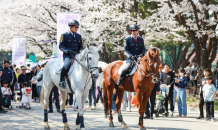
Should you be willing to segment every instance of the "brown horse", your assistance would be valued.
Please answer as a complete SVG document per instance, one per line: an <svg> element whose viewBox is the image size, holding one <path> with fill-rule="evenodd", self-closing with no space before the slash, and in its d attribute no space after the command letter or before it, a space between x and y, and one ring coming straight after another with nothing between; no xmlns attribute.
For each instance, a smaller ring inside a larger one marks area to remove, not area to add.
<svg viewBox="0 0 218 130"><path fill-rule="evenodd" d="M147 102L151 94L151 92L154 86L154 83L152 83L152 79L156 79L157 82L156 76L158 73L159 65L160 63L158 57L159 54L158 49L156 52L149 50L144 57L141 58L138 64L136 72L131 76L132 84L137 96L138 105L140 117L139 116L139 121L140 129L142 130L146 130L146 129L143 125L143 116L145 111L146 105ZM114 62L113 62L107 66L103 73L104 77L103 86L104 84L104 101L105 105L104 106L106 118L108 114L109 116L109 125L110 127L114 127L112 114L112 109L111 111L112 105L112 98L113 90L115 87L117 94L116 106L117 110L118 116L118 121L121 122L121 126L125 128L128 128L123 120L120 109L124 91L134 92L133 91L129 83L128 78L129 77L125 77L123 80L122 86L115 86L115 83L119 77L119 76L118 72L123 63L123 61L116 61Z"/></svg>

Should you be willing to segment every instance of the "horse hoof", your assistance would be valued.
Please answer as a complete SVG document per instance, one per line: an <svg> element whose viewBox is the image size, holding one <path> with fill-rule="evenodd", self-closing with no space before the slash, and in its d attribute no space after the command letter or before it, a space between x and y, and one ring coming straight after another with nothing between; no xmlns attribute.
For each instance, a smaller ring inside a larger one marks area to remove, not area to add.
<svg viewBox="0 0 218 130"><path fill-rule="evenodd" d="M64 126L64 130L70 130L70 127L68 126Z"/></svg>
<svg viewBox="0 0 218 130"><path fill-rule="evenodd" d="M128 128L128 127L125 122L122 122L121 125L122 128Z"/></svg>
<svg viewBox="0 0 218 130"><path fill-rule="evenodd" d="M114 124L113 123L109 123L109 127L114 127Z"/></svg>
<svg viewBox="0 0 218 130"><path fill-rule="evenodd" d="M50 130L50 129L49 125L45 126L44 125L44 130Z"/></svg>

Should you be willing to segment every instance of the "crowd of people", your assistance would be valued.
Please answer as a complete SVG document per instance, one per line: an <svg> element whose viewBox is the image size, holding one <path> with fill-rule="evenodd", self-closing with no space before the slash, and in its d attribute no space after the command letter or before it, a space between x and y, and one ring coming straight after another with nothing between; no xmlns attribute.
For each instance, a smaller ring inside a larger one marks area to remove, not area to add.
<svg viewBox="0 0 218 130"><path fill-rule="evenodd" d="M207 68L203 70L203 77L201 80L200 85L198 85L199 75L199 68L196 60L193 60L192 63L188 62L185 68L179 69L179 73L175 74L170 68L169 64L159 65L159 77L160 81L156 83L152 91L148 102L147 102L144 119L153 119L153 114L156 113L158 96L164 93L167 94L164 100L163 104L166 116L173 116L174 111L175 107L176 97L177 99L177 103L178 113L177 117L183 118L187 116L187 106L186 102L187 94L187 89L194 95L199 94L200 98L199 107L200 115L197 119L204 118L203 107L205 103L206 109L206 120L214 121L214 98L217 91L218 85L216 79L216 87L210 75L211 71ZM39 103L42 84L43 73L43 69L47 63L41 65L37 65L31 68L28 64L28 66L21 66L21 68L16 68L16 65L9 66L9 62L5 61L3 67L0 72L1 81L0 104L0 112L3 113L8 112L3 109L7 104L9 110L14 109L10 101L15 100L15 95L17 94L20 95L21 104L19 108L31 109L30 103L33 102ZM84 110L90 109L92 110L96 110L96 104L100 100L103 105L102 91L103 87L102 85L103 77L103 70L99 66L99 77L96 81L92 79L92 86L89 92L88 101L88 106ZM60 99L60 92L56 86L54 86L49 97L49 109L48 113L53 113L52 103L54 102L58 113L60 113L60 107L59 103ZM131 112L132 103L134 93L125 91L123 98L123 106L121 110L124 111ZM66 102L66 107L71 108L75 110L78 109L75 98L73 98L73 94L69 92ZM116 108L115 104L116 98L116 90L114 90L112 110L113 109L116 114ZM218 69L215 69L214 74L215 77L218 77ZM168 104L170 104L170 109L168 108ZM96 96L96 92L98 93Z"/></svg>

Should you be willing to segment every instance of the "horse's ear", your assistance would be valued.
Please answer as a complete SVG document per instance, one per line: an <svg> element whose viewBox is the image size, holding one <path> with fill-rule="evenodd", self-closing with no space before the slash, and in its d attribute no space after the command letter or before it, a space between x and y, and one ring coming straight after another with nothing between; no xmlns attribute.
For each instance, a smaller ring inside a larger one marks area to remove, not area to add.
<svg viewBox="0 0 218 130"><path fill-rule="evenodd" d="M153 58L152 53L151 55L151 51L148 51L149 57L149 58Z"/></svg>
<svg viewBox="0 0 218 130"><path fill-rule="evenodd" d="M159 51L160 50L156 49L156 56L159 56Z"/></svg>
<svg viewBox="0 0 218 130"><path fill-rule="evenodd" d="M102 49L102 44L100 44L97 48L98 51Z"/></svg>

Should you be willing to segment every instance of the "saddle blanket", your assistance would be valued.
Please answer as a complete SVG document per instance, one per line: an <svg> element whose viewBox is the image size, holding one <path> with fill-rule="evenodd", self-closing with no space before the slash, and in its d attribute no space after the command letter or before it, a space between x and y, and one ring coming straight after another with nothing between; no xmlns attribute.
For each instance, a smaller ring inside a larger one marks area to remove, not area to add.
<svg viewBox="0 0 218 130"><path fill-rule="evenodd" d="M59 63L55 70L56 73L59 74L61 73L61 69L63 68L64 64L63 60L62 62ZM73 63L72 67L71 65L69 72L68 70L68 75L72 73L74 66L75 63ZM75 61L74 60L74 62L75 62Z"/></svg>
<svg viewBox="0 0 218 130"><path fill-rule="evenodd" d="M126 76L130 76L134 74L137 69L137 66L135 64L134 66L130 73L126 74ZM120 68L118 74L119 72L119 76L120 75L126 64L126 61L123 61L123 64Z"/></svg>

